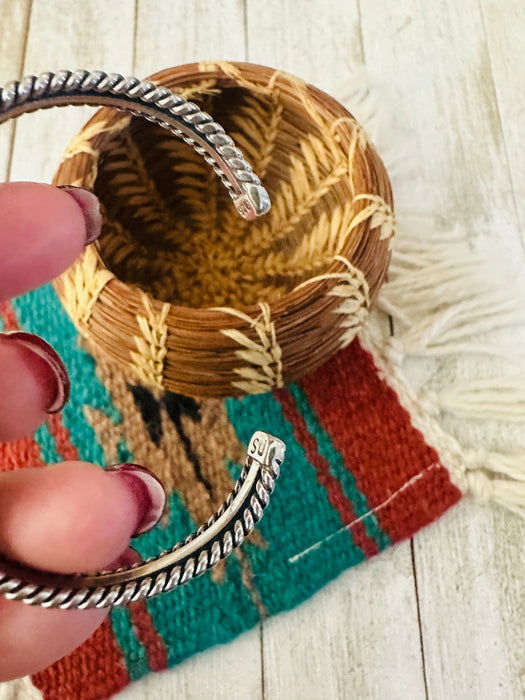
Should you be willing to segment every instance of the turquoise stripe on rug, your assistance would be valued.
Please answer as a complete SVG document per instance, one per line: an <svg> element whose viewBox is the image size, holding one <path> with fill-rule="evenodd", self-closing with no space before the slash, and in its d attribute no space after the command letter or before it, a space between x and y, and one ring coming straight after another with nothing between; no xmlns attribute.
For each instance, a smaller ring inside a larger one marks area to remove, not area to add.
<svg viewBox="0 0 525 700"><path fill-rule="evenodd" d="M110 613L113 630L119 647L122 653L130 679L133 681L138 679L150 672L150 669L146 651L144 647L138 640L133 629L129 612L127 608L113 608Z"/></svg>
<svg viewBox="0 0 525 700"><path fill-rule="evenodd" d="M294 398L297 406L307 425L309 431L316 441L319 453L327 460L331 473L340 483L346 497L352 504L358 518L363 517L363 524L367 533L377 544L380 550L384 549L392 544L388 535L382 531L376 515L369 504L364 493L358 489L354 476L347 468L341 454L335 449L330 436L320 424L314 410L310 405L306 393L298 384L291 384L286 388Z"/></svg>
<svg viewBox="0 0 525 700"><path fill-rule="evenodd" d="M63 457L60 456L57 450L56 439L51 433L47 424L48 423L44 423L34 432L34 437L40 448L42 461L46 464L54 464L63 461Z"/></svg>
<svg viewBox="0 0 525 700"><path fill-rule="evenodd" d="M228 414L241 441L246 445L255 430L261 429L274 434L287 444L286 456L278 483L266 513L258 528L270 546L264 550L256 547L248 542L245 546L254 570L254 579L262 599L271 614L290 609L310 596L322 585L348 567L365 559L362 550L354 544L350 533L342 528L343 524L339 515L329 502L327 492L318 481L315 468L307 460L304 449L295 439L292 427L284 418L280 405L270 393L238 399L226 399ZM297 557L300 553L313 547L307 558ZM301 500L297 498L297 486L300 481ZM311 528L305 528L305 521L312 519ZM322 542L323 546L314 546Z"/></svg>
<svg viewBox="0 0 525 700"><path fill-rule="evenodd" d="M215 583L209 571L190 583L160 597L149 600L147 604L156 629L168 646L168 665L173 666L189 656L218 643L224 643L248 628L253 627L260 619L258 611L242 581L240 560L234 554L225 562L226 572L224 580ZM170 527L164 528L159 526L133 543L144 557L149 557L173 546L179 539L183 539L195 529L196 525L192 520L176 492L169 497L171 516Z"/></svg>

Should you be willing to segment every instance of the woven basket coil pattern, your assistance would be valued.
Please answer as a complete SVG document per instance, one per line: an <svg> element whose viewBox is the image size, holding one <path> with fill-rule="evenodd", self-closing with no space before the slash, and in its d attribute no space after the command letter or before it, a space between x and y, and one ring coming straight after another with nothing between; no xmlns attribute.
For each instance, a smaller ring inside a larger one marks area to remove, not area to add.
<svg viewBox="0 0 525 700"><path fill-rule="evenodd" d="M375 298L388 268L393 227L392 194L385 168L362 128L345 108L323 92L286 73L253 64L208 62L169 69L151 76L151 80L193 100L222 124L250 161L272 197L271 212L252 223L240 218L226 190L203 158L168 131L132 115L107 108L100 109L68 146L54 184L72 184L93 190L101 200L104 219L103 234L55 284L59 296L79 331L111 358L149 384L189 396L204 397L239 396L270 391L313 371L354 338Z"/></svg>

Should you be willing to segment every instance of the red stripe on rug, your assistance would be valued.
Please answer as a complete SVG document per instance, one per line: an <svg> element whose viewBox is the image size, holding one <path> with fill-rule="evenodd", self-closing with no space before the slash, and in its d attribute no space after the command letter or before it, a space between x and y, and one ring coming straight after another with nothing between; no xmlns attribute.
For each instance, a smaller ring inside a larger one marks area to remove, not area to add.
<svg viewBox="0 0 525 700"><path fill-rule="evenodd" d="M15 441L7 442L0 442L0 471L11 471L18 468L29 467L39 467L45 465L41 458L40 447L30 436Z"/></svg>
<svg viewBox="0 0 525 700"><path fill-rule="evenodd" d="M32 681L42 693L45 700L91 700L110 697L120 691L129 684L130 680L122 654L115 639L110 622L107 618L88 640L72 654L64 658L32 677Z"/></svg>
<svg viewBox="0 0 525 700"><path fill-rule="evenodd" d="M341 484L331 473L328 460L319 453L317 442L308 429L305 420L298 410L294 397L285 388L274 392L276 398L282 407L283 415L293 428L295 437L304 450L308 460L316 470L318 481L326 489L329 501L339 514L344 525L353 524L350 530L354 543L362 550L366 557L370 557L380 552L377 544L367 533L363 523L359 521L352 504L345 495Z"/></svg>
<svg viewBox="0 0 525 700"><path fill-rule="evenodd" d="M70 438L70 431L62 424L62 413L52 415L47 419L49 430L55 439L57 451L65 460L79 460L79 455L77 447L73 444Z"/></svg>
<svg viewBox="0 0 525 700"><path fill-rule="evenodd" d="M451 481L448 471L441 464L437 463L423 471L403 488L394 494L392 499L378 510L377 515L380 525L385 528L391 538L395 542L411 537L423 526L432 522L442 515L444 511L459 500L461 493Z"/></svg>
<svg viewBox="0 0 525 700"><path fill-rule="evenodd" d="M381 528L395 541L411 536L420 528L434 520L460 499L461 493L452 482L435 449L428 445L419 431L412 425L410 415L401 405L395 392L379 374L371 354L364 350L357 339L345 349L336 354L319 370L300 381L319 422L331 437L334 446L344 458L345 464L354 476L358 489L365 494L372 509L376 510Z"/></svg>
<svg viewBox="0 0 525 700"><path fill-rule="evenodd" d="M152 671L158 671L165 670L168 666L168 659L166 647L162 638L156 629L145 601L139 601L134 603L130 604L128 608L136 637L144 647L146 651L148 659L148 664Z"/></svg>
<svg viewBox="0 0 525 700"><path fill-rule="evenodd" d="M4 324L5 331L14 331L19 329L18 320L15 312L10 302L8 301L2 301L0 304L0 316Z"/></svg>

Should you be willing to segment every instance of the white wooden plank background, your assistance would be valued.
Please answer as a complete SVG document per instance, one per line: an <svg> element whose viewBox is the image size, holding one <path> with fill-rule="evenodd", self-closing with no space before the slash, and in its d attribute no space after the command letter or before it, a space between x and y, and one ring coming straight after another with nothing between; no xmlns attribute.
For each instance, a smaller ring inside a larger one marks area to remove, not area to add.
<svg viewBox="0 0 525 700"><path fill-rule="evenodd" d="M458 222L470 231L473 242L495 242L503 252L522 264L525 238L525 148L522 131L525 121L525 6L522 0L399 0L394 4L381 0L219 0L85 0L74 4L65 0L0 0L0 84L23 73L68 67L100 68L144 75L168 66L199 59L249 60L289 70L337 95L351 75L364 66L383 89L380 94L386 113L399 122L403 138L409 136L420 179L417 202L400 192L399 207L418 209L422 202L448 225ZM344 700L523 700L525 696L525 591L524 523L499 509L464 502L414 539L347 573L296 610L270 620L228 645L208 651L167 673L145 679L121 694L122 700L182 698L189 700ZM32 115L0 129L0 172L14 179L50 180L66 141L85 120L89 110L70 109ZM484 439L487 445L502 445L512 432L494 428L485 432L458 423L449 425L466 444ZM436 386L449 382L466 368L441 362L432 371Z"/></svg>

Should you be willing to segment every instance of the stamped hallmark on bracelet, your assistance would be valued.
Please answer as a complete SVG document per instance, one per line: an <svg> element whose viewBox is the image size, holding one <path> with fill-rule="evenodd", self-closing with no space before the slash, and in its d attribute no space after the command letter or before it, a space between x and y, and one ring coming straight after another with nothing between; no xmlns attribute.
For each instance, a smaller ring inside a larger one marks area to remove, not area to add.
<svg viewBox="0 0 525 700"><path fill-rule="evenodd" d="M196 531L170 549L156 556L126 568L90 574L61 575L29 568L7 560L0 561L0 594L9 599L49 608L74 609L100 608L122 606L130 602L150 598L174 589L200 575L231 554L253 530L268 504L285 455L285 445L281 440L263 431L256 431L249 442L245 466L232 491L217 512Z"/></svg>

